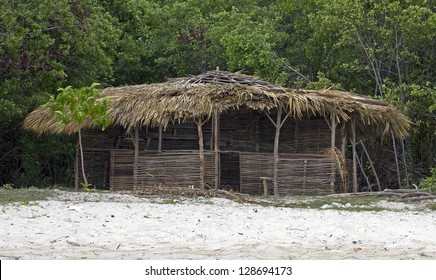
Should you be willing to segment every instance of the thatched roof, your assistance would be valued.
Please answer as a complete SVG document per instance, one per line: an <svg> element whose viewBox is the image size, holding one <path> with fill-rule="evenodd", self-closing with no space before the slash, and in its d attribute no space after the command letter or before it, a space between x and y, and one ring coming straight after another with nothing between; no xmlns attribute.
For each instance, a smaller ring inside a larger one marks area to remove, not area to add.
<svg viewBox="0 0 436 280"><path fill-rule="evenodd" d="M183 121L201 116L206 117L211 115L214 111L221 112L243 108L266 112L273 111L279 106L296 118L303 118L315 116L327 117L333 114L339 122L347 122L352 116L356 116L357 133L361 135L378 133L384 135L391 131L399 138L407 137L410 121L393 106L385 102L372 99L347 92L328 90L321 91L284 88L271 84L254 77L241 74L222 71L211 71L200 75L192 77L176 79L163 83L107 88L102 91L102 95L112 100L109 111L112 124L120 125L130 130L137 125L166 125L172 121ZM44 106L40 106L26 117L24 124L24 128L41 133L49 132L73 134L80 128L76 123L63 127L59 127L55 119ZM85 123L81 127L90 127L91 123Z"/></svg>

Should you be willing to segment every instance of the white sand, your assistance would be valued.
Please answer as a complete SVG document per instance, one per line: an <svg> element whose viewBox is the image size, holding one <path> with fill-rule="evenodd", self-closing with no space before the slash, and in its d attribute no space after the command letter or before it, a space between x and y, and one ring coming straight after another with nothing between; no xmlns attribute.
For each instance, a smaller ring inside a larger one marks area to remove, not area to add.
<svg viewBox="0 0 436 280"><path fill-rule="evenodd" d="M242 205L228 200L213 198L184 199L178 204L163 204L164 199L154 198L140 198L128 195L105 193L72 193L58 191L58 196L52 200L39 202L35 205L6 205L0 213L0 259L436 259L436 211L403 211L359 212L264 207L248 204Z"/></svg>

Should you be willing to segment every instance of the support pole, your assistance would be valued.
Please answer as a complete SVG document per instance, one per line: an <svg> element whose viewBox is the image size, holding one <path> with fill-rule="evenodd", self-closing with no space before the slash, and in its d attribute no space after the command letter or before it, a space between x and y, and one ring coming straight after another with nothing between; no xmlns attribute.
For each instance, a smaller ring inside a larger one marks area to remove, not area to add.
<svg viewBox="0 0 436 280"><path fill-rule="evenodd" d="M203 133L202 128L203 124L201 116L197 118L199 120L194 122L198 125L197 126L198 135L199 147L200 167L200 188L204 189L205 185L205 167L204 152Z"/></svg>
<svg viewBox="0 0 436 280"><path fill-rule="evenodd" d="M333 114L331 114L331 146L332 152L334 152L336 145L336 129L337 125L335 115ZM331 171L331 179L330 186L332 191L334 191L335 187L335 173L336 167L335 169L335 164L333 161Z"/></svg>
<svg viewBox="0 0 436 280"><path fill-rule="evenodd" d="M356 130L355 126L356 122L356 116L354 113L352 116L351 122L351 126L352 150L353 170L353 183L352 185L353 189L353 193L357 193L358 189L357 182L357 163L356 156L357 158L356 149Z"/></svg>
<svg viewBox="0 0 436 280"><path fill-rule="evenodd" d="M373 173L375 177L377 183L378 191L382 191L381 189L381 185L379 179L379 178L376 171L372 161L370 158L369 153L368 153L366 148L363 142L364 141L360 141L360 143L367 158L369 162Z"/></svg>
<svg viewBox="0 0 436 280"><path fill-rule="evenodd" d="M279 195L278 190L278 177L277 170L279 158L279 146L280 130L283 125L287 119L290 115L289 111L282 121L281 117L282 113L282 109L279 105L277 108L277 116L276 121L273 120L267 112L265 112L266 115L275 127L276 128L274 144L273 168L273 179L274 195L278 196Z"/></svg>
<svg viewBox="0 0 436 280"><path fill-rule="evenodd" d="M214 129L215 125L215 117L216 119L215 112L212 116L211 126L210 133L210 147L209 147L211 152L214 151L214 147L215 127Z"/></svg>
<svg viewBox="0 0 436 280"><path fill-rule="evenodd" d="M278 107L277 113L276 124L276 130L274 143L274 147L273 168L273 181L274 195L277 196L279 195L278 188L278 172L277 167L278 169L279 153L279 149L280 127L282 111L281 107Z"/></svg>
<svg viewBox="0 0 436 280"><path fill-rule="evenodd" d="M346 149L347 137L346 124L345 121L341 128L341 138L342 136L341 143L341 152L344 159L346 158Z"/></svg>
<svg viewBox="0 0 436 280"><path fill-rule="evenodd" d="M215 162L215 175L214 173L215 179L215 189L219 189L220 187L221 168L220 163L220 114L219 112L215 112L213 116L214 138L214 142Z"/></svg>
<svg viewBox="0 0 436 280"><path fill-rule="evenodd" d="M398 157L397 151L395 138L393 133L391 130L391 135L393 144L394 154L396 164L397 178L398 183L398 187L401 188L401 182L399 166Z"/></svg>
<svg viewBox="0 0 436 280"><path fill-rule="evenodd" d="M407 188L409 188L410 185L409 182L408 170L407 165L405 152L404 141L402 138L401 142L402 152L402 158L404 166L405 175L406 183Z"/></svg>
<svg viewBox="0 0 436 280"><path fill-rule="evenodd" d="M75 163L75 190L78 191L80 183L79 170L80 169L79 162L79 152L80 154L79 147L79 142L77 138L76 148Z"/></svg>
<svg viewBox="0 0 436 280"><path fill-rule="evenodd" d="M134 189L137 189L138 187L138 174L139 154L139 133L140 127L139 129L139 124L137 124L134 129L134 136L133 140L134 148L134 156L133 171L133 175Z"/></svg>
<svg viewBox="0 0 436 280"><path fill-rule="evenodd" d="M161 152L162 150L162 132L163 134L162 129L163 131L162 125L159 125L159 131L158 146L158 152Z"/></svg>
<svg viewBox="0 0 436 280"><path fill-rule="evenodd" d="M81 164L82 175L83 177L84 183L88 188L88 182L87 177L85 172L84 159L83 147L82 142L81 129L79 129L78 132L79 150L80 150Z"/></svg>
<svg viewBox="0 0 436 280"><path fill-rule="evenodd" d="M356 157L357 161L357 162L361 171L366 182L368 187L368 190L372 192L372 187L369 181L369 179L365 172L364 168L363 167L363 156L361 157L362 159L359 159L359 156Z"/></svg>

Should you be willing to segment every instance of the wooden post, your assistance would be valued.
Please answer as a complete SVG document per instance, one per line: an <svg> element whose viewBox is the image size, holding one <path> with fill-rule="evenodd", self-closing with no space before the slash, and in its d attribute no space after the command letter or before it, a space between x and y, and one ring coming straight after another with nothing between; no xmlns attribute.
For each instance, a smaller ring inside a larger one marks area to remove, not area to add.
<svg viewBox="0 0 436 280"><path fill-rule="evenodd" d="M80 154L79 147L79 142L77 138L76 148L75 165L75 190L78 191L79 189L80 182L79 171L80 168L79 163L79 152Z"/></svg>
<svg viewBox="0 0 436 280"><path fill-rule="evenodd" d="M158 152L161 152L162 150L162 129L163 131L162 125L159 125L159 131L158 146Z"/></svg>
<svg viewBox="0 0 436 280"><path fill-rule="evenodd" d="M356 116L354 113L351 117L351 130L352 136L351 134L352 139L351 144L352 142L352 148L353 168L353 185L352 183L353 189L353 193L357 193L358 189L357 182L357 163L356 156L357 158L356 149L356 130L355 126L356 122Z"/></svg>
<svg viewBox="0 0 436 280"><path fill-rule="evenodd" d="M346 124L345 121L341 128L341 138L342 136L341 143L341 152L344 159L346 158L346 149L347 137Z"/></svg>
<svg viewBox="0 0 436 280"><path fill-rule="evenodd" d="M215 134L214 136L215 128L214 129L215 121L215 117L216 119L215 112L212 116L211 126L210 133L210 150L211 152L214 151L214 140Z"/></svg>
<svg viewBox="0 0 436 280"><path fill-rule="evenodd" d="M139 154L139 124L137 124L134 129L134 137L133 141L134 147L134 156L133 171L133 175L134 189L137 189L138 187L138 174Z"/></svg>
<svg viewBox="0 0 436 280"><path fill-rule="evenodd" d="M358 155L356 155L356 159L360 169L367 184L369 191L372 191L372 187L369 181L369 179L363 167L363 158L361 159L360 160Z"/></svg>
<svg viewBox="0 0 436 280"><path fill-rule="evenodd" d="M334 152L336 145L336 125L337 127L336 119L334 114L331 114L331 146L332 152ZM334 191L335 187L335 171L336 169L335 164L337 163L332 162L331 175L331 179L330 186L332 191Z"/></svg>
<svg viewBox="0 0 436 280"><path fill-rule="evenodd" d="M274 148L273 169L273 179L274 195L277 196L279 195L278 188L278 172L277 167L278 169L279 153L279 149L280 127L282 111L281 107L278 107L277 113L276 124L276 128L274 144Z"/></svg>
<svg viewBox="0 0 436 280"><path fill-rule="evenodd" d="M406 187L409 188L409 182L407 166L406 157L405 152L404 141L402 138L401 142L402 152L402 158L404 166L405 175L406 183Z"/></svg>
<svg viewBox="0 0 436 280"><path fill-rule="evenodd" d="M393 144L394 154L396 164L397 176L398 183L398 187L401 188L401 182L399 166L398 157L397 151L395 138L393 133L391 130L391 135Z"/></svg>
<svg viewBox="0 0 436 280"><path fill-rule="evenodd" d="M84 156L82 143L81 130L80 128L78 131L79 145L81 161L81 166L82 174L84 182L85 185L88 185L88 181L86 176L84 162ZM85 186L87 187L89 186Z"/></svg>
<svg viewBox="0 0 436 280"><path fill-rule="evenodd" d="M278 190L279 185L278 182L278 176L277 172L279 157L279 146L280 130L286 120L290 115L290 111L285 117L286 118L281 119L282 113L282 109L279 105L277 108L277 117L275 122L271 117L270 117L268 113L266 113L267 116L276 128L274 144L273 165L273 183L274 195L278 196L279 195Z"/></svg>
<svg viewBox="0 0 436 280"><path fill-rule="evenodd" d="M213 116L214 138L214 142L215 162L215 175L214 173L215 179L215 189L219 189L220 187L220 177L221 173L220 162L220 114L219 112L215 112Z"/></svg>
<svg viewBox="0 0 436 280"><path fill-rule="evenodd" d="M268 181L267 179L263 179L262 182L263 182L263 186L264 196L267 196L268 194Z"/></svg>
<svg viewBox="0 0 436 280"><path fill-rule="evenodd" d="M199 146L200 167L200 188L204 189L205 185L204 183L205 177L205 169L204 150L203 136L202 125L203 127L202 116L198 117L198 121L194 121L197 125L198 136Z"/></svg>
<svg viewBox="0 0 436 280"><path fill-rule="evenodd" d="M376 171L372 161L370 158L369 153L368 153L366 148L363 142L364 141L360 141L361 144L364 152L369 162L373 173L376 179L377 184L378 188L378 191L382 191L381 189L381 185L379 179L379 178Z"/></svg>

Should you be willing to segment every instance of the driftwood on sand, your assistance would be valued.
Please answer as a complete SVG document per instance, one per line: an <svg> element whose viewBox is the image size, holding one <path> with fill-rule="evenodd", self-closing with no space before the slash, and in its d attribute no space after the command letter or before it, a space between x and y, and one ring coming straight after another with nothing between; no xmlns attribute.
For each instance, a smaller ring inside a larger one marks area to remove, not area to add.
<svg viewBox="0 0 436 280"><path fill-rule="evenodd" d="M328 195L331 197L359 196L390 196L390 201L399 202L415 201L432 200L436 200L436 195L416 189L385 189L384 191L372 192L346 193L348 194L338 194Z"/></svg>

